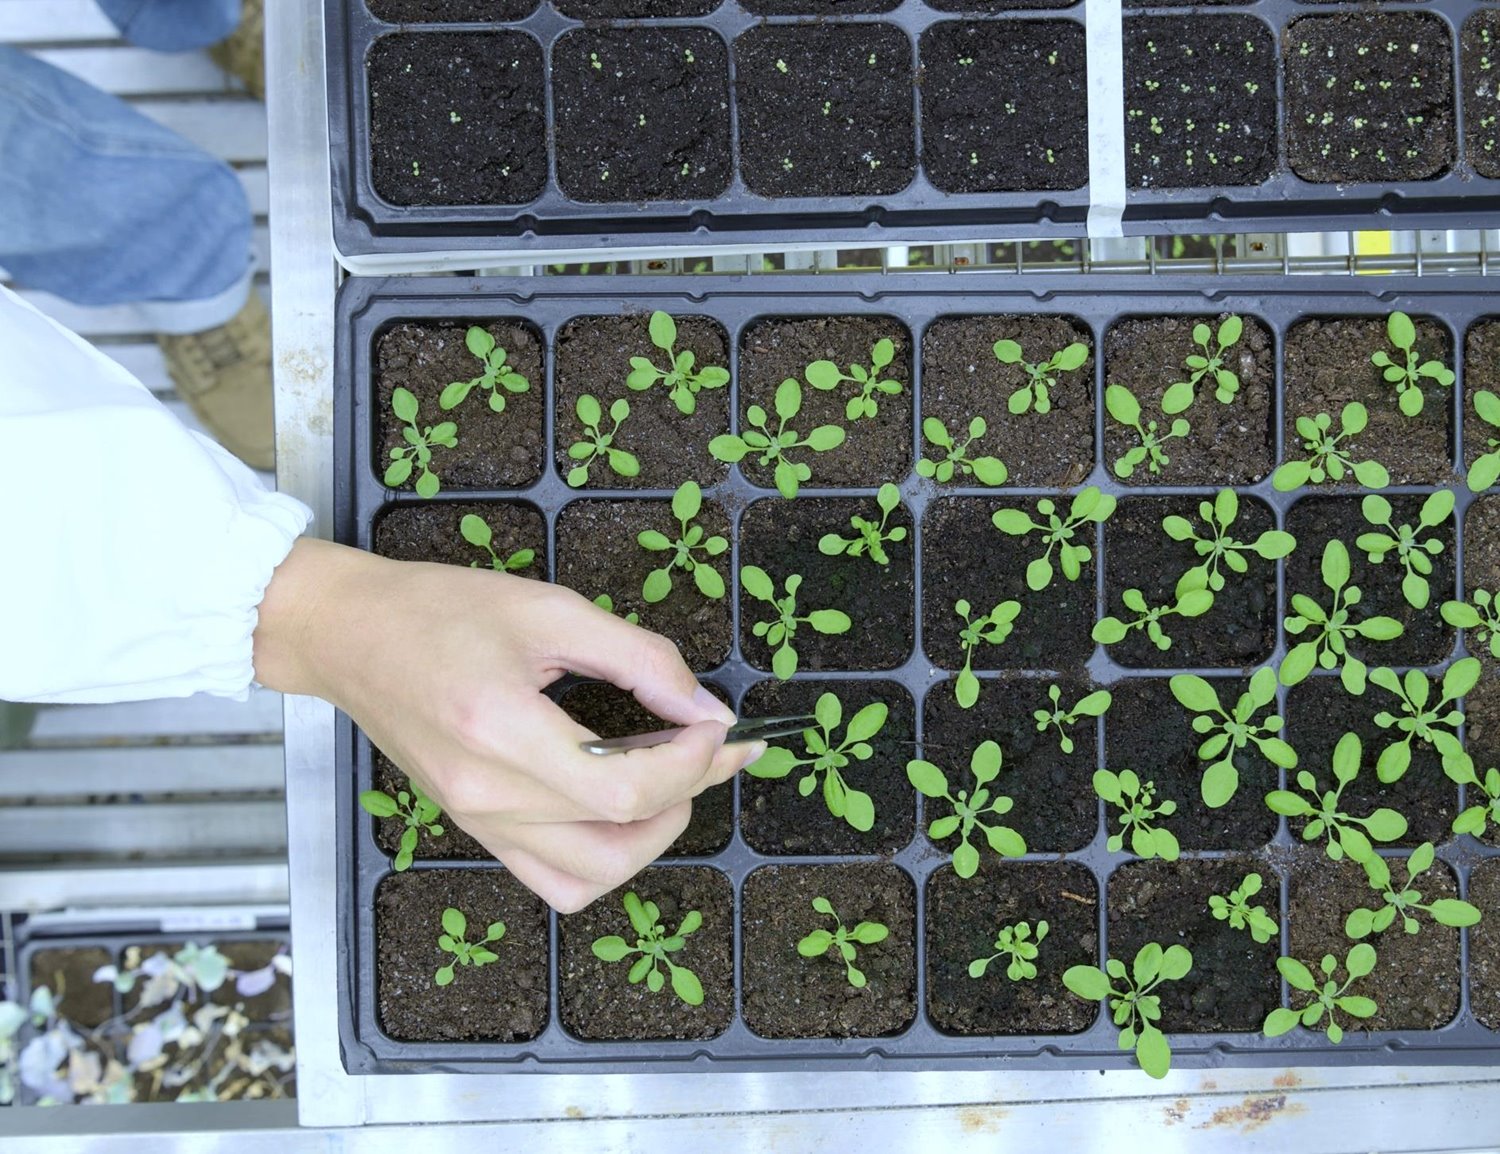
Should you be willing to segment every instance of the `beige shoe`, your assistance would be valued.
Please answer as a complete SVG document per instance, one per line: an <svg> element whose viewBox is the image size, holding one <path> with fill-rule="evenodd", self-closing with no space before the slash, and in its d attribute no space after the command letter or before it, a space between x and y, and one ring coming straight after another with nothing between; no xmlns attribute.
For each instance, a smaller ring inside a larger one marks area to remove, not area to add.
<svg viewBox="0 0 1500 1154"><path fill-rule="evenodd" d="M209 57L222 68L243 81L252 96L263 101L265 96L263 0L243 0L240 24L228 38L208 49Z"/></svg>
<svg viewBox="0 0 1500 1154"><path fill-rule="evenodd" d="M157 336L178 392L212 436L237 457L256 470L271 470L274 465L274 426L272 394L270 319L263 303L253 286L243 309L225 325L197 333Z"/></svg>

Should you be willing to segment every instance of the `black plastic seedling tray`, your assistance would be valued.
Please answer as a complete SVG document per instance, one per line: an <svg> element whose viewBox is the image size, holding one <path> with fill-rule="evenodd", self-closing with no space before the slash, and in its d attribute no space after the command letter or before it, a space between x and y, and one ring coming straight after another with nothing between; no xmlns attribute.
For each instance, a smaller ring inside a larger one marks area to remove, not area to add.
<svg viewBox="0 0 1500 1154"><path fill-rule="evenodd" d="M921 446L922 336L935 317L1045 314L1071 317L1089 330L1095 353L1095 464L1084 482L1121 496L1211 494L1219 487L1124 486L1103 463L1104 333L1123 317L1239 315L1258 318L1272 332L1277 356L1274 425L1279 430L1283 335L1297 318L1381 317L1398 308L1444 326L1456 353L1460 380L1451 397L1452 446L1460 446L1464 334L1491 304L1485 282L1378 278L1320 280L1317 285L1248 279L1174 283L1129 276L1030 278L976 275L725 279L713 285L646 277L615 288L594 280L557 278L538 283L480 279L350 280L339 299L336 368L336 535L347 544L371 548L372 524L383 509L410 506L418 497L385 489L377 476L373 351L380 333L399 320L460 325L510 318L534 326L546 351L546 441L552 445L555 336L571 317L666 312L715 318L729 334L732 414L738 413L740 333L756 318L880 316L904 324L912 339L913 443ZM376 1001L375 894L392 870L355 798L372 784L372 747L346 717L338 726L339 1018L344 1061L349 1072L630 1070L816 1068L901 1069L969 1068L1000 1064L1053 1069L1131 1066L1105 1014L1079 1034L1012 1037L957 1037L937 1030L928 1016L925 983L927 881L949 858L929 843L920 799L911 841L889 857L767 857L750 849L739 831L744 779L736 784L733 835L726 849L710 858L672 859L662 867L710 866L731 880L738 918L744 878L760 866L859 861L891 861L914 882L918 1012L911 1027L894 1036L786 1041L756 1036L736 1013L727 1031L707 1041L583 1041L559 1024L559 918L549 915L550 1017L540 1037L521 1044L400 1043L381 1032ZM1383 1063L1489 1063L1500 1053L1500 1035L1480 1025L1470 1006L1469 934L1465 930L1460 955L1464 979L1458 1014L1438 1030L1348 1034L1340 1047L1304 1029L1271 1041L1256 1033L1173 1034L1174 1062L1191 1066ZM561 508L577 499L670 497L670 490L568 489L558 473L549 447L543 479L523 491L443 491L435 501L512 500L530 503L546 517L549 566L557 566L555 526ZM930 691L952 696L952 676L924 657L921 611L915 613L912 657L894 671L797 673L796 679L898 681L919 704ZM1035 497L1056 490L940 487L910 471L895 480L913 517L916 600L923 604L923 513L938 496ZM1106 852L1106 815L1101 809L1093 837L1078 853L1026 855L1027 861L1080 863L1098 885L1099 965L1108 947L1107 893L1111 876L1131 855ZM1282 819L1260 865L1285 933L1292 837ZM748 687L771 676L751 668L740 654L737 582L731 588L735 644L728 662L703 675L739 700ZM739 573L738 521L750 501L775 496L731 469L727 481L704 491L727 510L737 531L729 571ZM1466 892L1471 869L1500 852L1467 837L1446 837L1437 851ZM1099 646L1085 668L1103 686L1185 670L1125 668ZM1300 494L1277 494L1268 478L1238 491L1268 503L1279 528ZM498 869L493 862L419 860L413 869ZM1276 563L1276 622L1286 613L1285 562ZM1450 477L1461 519L1474 499L1454 471ZM1097 597L1104 600L1108 565L1100 537ZM803 488L803 498L875 491ZM1212 861L1236 854L1184 851L1183 858ZM1286 655L1286 638L1278 628L1272 664ZM917 745L942 739L923 730L918 704ZM740 974L742 929L734 937L735 977ZM968 751L936 759L963 768ZM601 397L624 391L600 381ZM1102 719L1097 750L1105 757ZM1310 766L1326 780L1327 764ZM1462 536L1455 563L1462 574Z"/></svg>

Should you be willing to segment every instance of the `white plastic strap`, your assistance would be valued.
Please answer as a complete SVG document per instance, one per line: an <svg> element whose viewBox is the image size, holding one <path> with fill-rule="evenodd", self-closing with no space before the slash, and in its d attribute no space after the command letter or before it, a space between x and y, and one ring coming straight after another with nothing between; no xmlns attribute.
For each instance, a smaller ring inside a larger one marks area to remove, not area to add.
<svg viewBox="0 0 1500 1154"><path fill-rule="evenodd" d="M1119 237L1123 235L1122 219L1125 202L1124 101L1121 0L1086 0L1085 10L1087 45L1090 207L1086 223L1089 237Z"/></svg>

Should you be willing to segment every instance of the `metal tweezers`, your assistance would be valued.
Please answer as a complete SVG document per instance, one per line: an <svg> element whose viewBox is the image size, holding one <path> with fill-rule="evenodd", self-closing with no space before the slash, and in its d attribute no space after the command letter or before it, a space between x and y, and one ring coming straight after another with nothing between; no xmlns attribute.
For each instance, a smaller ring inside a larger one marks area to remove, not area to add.
<svg viewBox="0 0 1500 1154"><path fill-rule="evenodd" d="M727 730L726 742L737 742L762 740L799 733L816 718L811 714L743 720L737 722ZM683 731L682 726L613 739L595 739L580 743L580 748L585 752L596 755L609 755L667 744Z"/></svg>

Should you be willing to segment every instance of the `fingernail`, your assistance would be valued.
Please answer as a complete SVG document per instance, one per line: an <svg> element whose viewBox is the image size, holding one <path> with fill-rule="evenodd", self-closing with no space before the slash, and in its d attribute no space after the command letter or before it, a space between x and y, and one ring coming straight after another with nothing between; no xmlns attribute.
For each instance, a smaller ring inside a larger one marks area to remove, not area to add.
<svg viewBox="0 0 1500 1154"><path fill-rule="evenodd" d="M741 764L742 769L758 760L767 752L768 744L766 741L760 740L753 743L749 748L747 755L744 759Z"/></svg>
<svg viewBox="0 0 1500 1154"><path fill-rule="evenodd" d="M732 725L736 719L734 713L716 696L705 687L700 685L694 692L692 699L693 704L705 713L706 719L719 721L726 725Z"/></svg>

